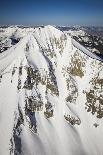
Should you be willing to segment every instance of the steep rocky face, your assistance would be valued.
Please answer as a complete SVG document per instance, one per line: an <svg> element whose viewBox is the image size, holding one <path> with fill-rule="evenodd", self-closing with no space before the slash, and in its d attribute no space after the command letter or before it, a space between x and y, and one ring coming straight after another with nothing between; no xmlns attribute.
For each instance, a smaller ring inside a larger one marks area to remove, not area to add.
<svg viewBox="0 0 103 155"><path fill-rule="evenodd" d="M51 26L47 26L43 28L37 28L29 34L25 32L24 37L15 45L0 55L0 120L0 154L5 155L13 154L16 155L63 155L69 155L67 154L78 155L82 154L85 155L95 155L102 154L103 150L102 138L103 132L102 128L103 114L103 66L102 59L92 54L80 45L69 36L62 32Z"/></svg>

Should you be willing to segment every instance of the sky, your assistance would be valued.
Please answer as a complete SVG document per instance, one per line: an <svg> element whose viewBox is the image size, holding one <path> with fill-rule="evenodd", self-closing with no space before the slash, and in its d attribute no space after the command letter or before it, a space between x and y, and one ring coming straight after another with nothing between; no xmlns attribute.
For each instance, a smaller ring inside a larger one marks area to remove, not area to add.
<svg viewBox="0 0 103 155"><path fill-rule="evenodd" d="M89 25L96 26L103 26L103 0L0 0L0 25L46 25L50 24L53 25L61 25L65 26L74 25L82 25L91 26Z"/></svg>

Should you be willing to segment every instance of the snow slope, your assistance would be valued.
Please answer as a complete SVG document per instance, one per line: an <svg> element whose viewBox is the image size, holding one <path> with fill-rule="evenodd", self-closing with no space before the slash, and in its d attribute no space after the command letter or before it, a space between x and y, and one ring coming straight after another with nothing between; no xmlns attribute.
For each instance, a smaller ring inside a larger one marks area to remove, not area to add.
<svg viewBox="0 0 103 155"><path fill-rule="evenodd" d="M0 54L0 155L71 155L102 155L103 151L103 146L102 142L103 136L103 74L103 66L102 59L90 52L69 36L49 25L43 28L39 27L28 32L28 30L23 31L22 38L17 44ZM21 31L19 27L17 32Z"/></svg>

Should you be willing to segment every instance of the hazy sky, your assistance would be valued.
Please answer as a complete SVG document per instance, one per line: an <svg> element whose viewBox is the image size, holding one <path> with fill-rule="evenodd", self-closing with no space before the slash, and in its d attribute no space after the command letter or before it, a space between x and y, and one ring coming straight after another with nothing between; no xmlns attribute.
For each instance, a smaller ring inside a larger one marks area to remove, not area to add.
<svg viewBox="0 0 103 155"><path fill-rule="evenodd" d="M99 25L103 26L103 0L0 0L0 24L15 24L34 25L39 25L43 24L48 25L46 24L59 25Z"/></svg>

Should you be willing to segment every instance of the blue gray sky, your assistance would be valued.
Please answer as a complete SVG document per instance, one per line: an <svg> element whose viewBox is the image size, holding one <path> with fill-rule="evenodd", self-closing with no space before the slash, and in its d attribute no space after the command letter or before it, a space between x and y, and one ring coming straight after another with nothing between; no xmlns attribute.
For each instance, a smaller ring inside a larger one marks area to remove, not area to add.
<svg viewBox="0 0 103 155"><path fill-rule="evenodd" d="M0 25L6 25L4 24L15 25L45 25L49 24L56 25L85 25L89 26L90 25L99 26L103 26L103 0L0 0Z"/></svg>

